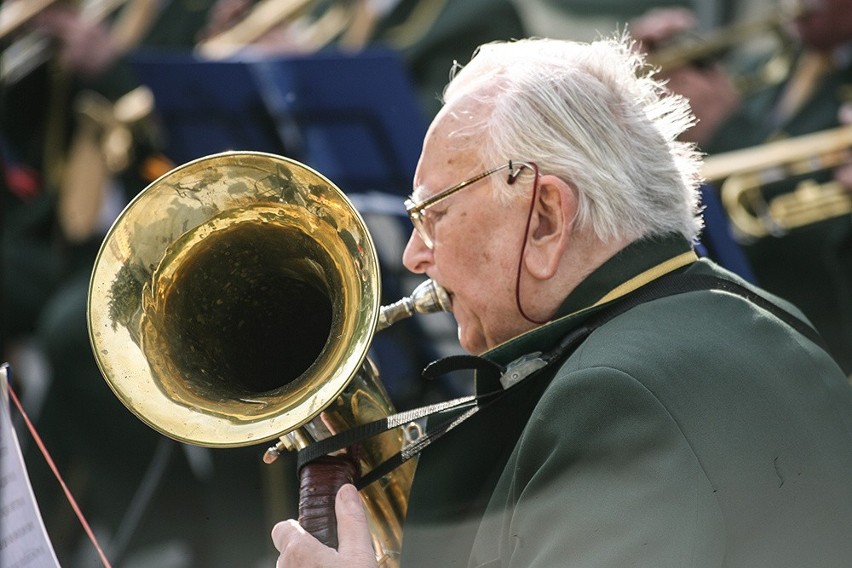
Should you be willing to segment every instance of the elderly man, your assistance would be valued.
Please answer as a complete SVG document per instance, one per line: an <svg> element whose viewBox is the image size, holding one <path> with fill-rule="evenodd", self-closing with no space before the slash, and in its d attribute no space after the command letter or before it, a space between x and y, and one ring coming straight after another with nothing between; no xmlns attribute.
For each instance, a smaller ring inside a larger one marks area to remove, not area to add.
<svg viewBox="0 0 852 568"><path fill-rule="evenodd" d="M852 525L852 388L799 311L692 252L701 223L697 207L698 159L692 147L676 140L692 119L684 99L667 96L660 84L641 73L642 60L619 38L586 44L548 40L530 40L486 45L454 76L445 93L445 104L428 131L408 207L415 228L404 254L405 266L442 284L450 294L462 346L498 369L477 375L477 393L489 396L476 412L421 453L404 530L401 566L458 566L841 567L852 558L848 527ZM326 548L291 520L276 524L271 537L280 552L278 566L376 566L355 488L346 484L337 495L339 549ZM537 361L531 373L510 373L518 361Z"/></svg>

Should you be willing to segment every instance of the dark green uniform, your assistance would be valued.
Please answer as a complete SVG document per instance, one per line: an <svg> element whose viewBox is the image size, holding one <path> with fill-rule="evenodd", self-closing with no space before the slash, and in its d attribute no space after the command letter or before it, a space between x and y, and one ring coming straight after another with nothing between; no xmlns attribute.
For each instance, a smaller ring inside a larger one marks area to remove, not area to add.
<svg viewBox="0 0 852 568"><path fill-rule="evenodd" d="M402 566L601 567L842 567L852 555L847 528L852 522L852 486L847 482L852 461L852 390L838 366L824 351L769 312L738 296L727 292L701 290L643 303L597 328L565 362L519 383L494 403L426 449L418 463L404 534ZM643 241L628 247L593 273L566 299L556 320L495 349L485 356L504 365L526 353L549 350L597 310L579 313L615 287L663 261L689 251L689 244L679 237ZM702 259L683 269L687 273L737 277ZM760 294L795 314L799 312L776 297ZM480 393L495 386L477 384Z"/></svg>

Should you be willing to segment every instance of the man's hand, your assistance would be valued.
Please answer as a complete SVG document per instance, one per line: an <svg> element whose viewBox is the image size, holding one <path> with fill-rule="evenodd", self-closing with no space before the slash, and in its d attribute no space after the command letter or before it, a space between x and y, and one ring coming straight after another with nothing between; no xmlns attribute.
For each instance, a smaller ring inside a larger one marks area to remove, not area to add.
<svg viewBox="0 0 852 568"><path fill-rule="evenodd" d="M694 30L698 24L697 19L691 10L681 7L667 7L665 8L654 8L629 22L628 27L631 37L638 41L642 50L646 52L652 52L662 44L667 43L680 34Z"/></svg>
<svg viewBox="0 0 852 568"><path fill-rule="evenodd" d="M63 66L75 73L92 77L100 75L108 69L119 55L118 50L106 25L101 22L94 22L84 18L76 8L65 6L54 6L41 13L36 20L40 30L55 38L59 44L59 57Z"/></svg>
<svg viewBox="0 0 852 568"><path fill-rule="evenodd" d="M719 64L715 63L703 68L688 66L673 70L666 75L666 86L674 93L681 95L687 99L697 120L695 124L681 136L682 140L696 143L700 147L711 141L716 132L742 104L742 98L731 77Z"/></svg>
<svg viewBox="0 0 852 568"><path fill-rule="evenodd" d="M297 521L292 519L276 524L271 534L274 545L279 552L276 568L377 568L377 563L372 545L366 514L358 490L352 485L346 484L338 491L335 502L339 543L338 550L325 546L301 527Z"/></svg>
<svg viewBox="0 0 852 568"><path fill-rule="evenodd" d="M664 79L669 90L687 99L697 120L695 125L685 132L681 139L701 146L710 141L718 129L741 105L741 96L730 76L717 61L699 65L685 64L678 67L663 70L658 78ZM693 31L698 23L693 11L680 7L654 8L630 22L628 28L633 38L637 40L640 48L653 56L654 51L672 42L675 37Z"/></svg>

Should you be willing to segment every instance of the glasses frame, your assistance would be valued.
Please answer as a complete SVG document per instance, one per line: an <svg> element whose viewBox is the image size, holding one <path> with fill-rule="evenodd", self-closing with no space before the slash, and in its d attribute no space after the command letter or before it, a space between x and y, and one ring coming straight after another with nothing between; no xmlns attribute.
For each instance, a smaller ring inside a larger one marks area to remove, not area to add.
<svg viewBox="0 0 852 568"><path fill-rule="evenodd" d="M513 185L525 168L537 173L538 169L535 163L509 160L507 164L495 167L463 181L431 196L418 203L409 198L404 203L407 213L415 229L428 249L432 250L435 244L430 233L424 224L424 213L426 209L444 200L463 189L487 177L503 170L509 170L506 181L508 185Z"/></svg>

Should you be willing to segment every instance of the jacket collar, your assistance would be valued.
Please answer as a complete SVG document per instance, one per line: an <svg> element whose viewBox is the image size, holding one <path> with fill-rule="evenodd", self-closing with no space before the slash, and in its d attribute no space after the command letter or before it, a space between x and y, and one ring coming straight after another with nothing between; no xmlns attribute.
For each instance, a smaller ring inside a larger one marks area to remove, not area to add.
<svg viewBox="0 0 852 568"><path fill-rule="evenodd" d="M527 353L552 349L564 335L602 307L664 274L691 264L698 259L691 244L682 235L666 235L641 239L630 244L600 266L579 284L568 296L557 311L553 320L500 345L483 355L487 359L504 365Z"/></svg>

